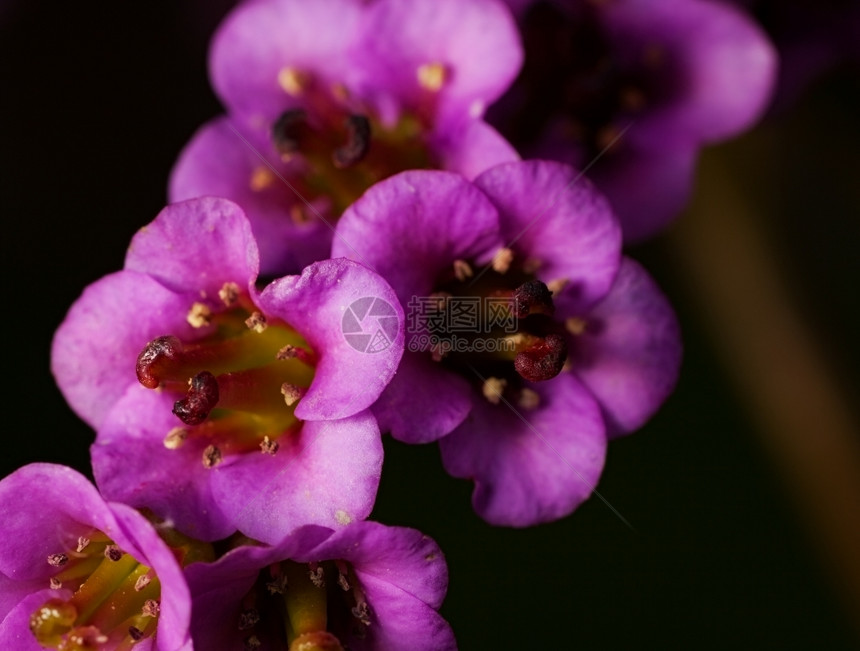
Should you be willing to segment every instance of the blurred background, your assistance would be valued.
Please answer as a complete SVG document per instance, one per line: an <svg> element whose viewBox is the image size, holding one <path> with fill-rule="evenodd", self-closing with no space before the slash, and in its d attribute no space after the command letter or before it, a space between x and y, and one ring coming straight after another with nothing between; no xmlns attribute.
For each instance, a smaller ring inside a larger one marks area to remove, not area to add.
<svg viewBox="0 0 860 651"><path fill-rule="evenodd" d="M387 523L414 526L435 538L446 552L452 577L444 611L463 649L777 648L782 649L860 649L860 434L857 427L860 389L860 182L860 81L856 65L831 65L745 137L709 150L702 163L694 202L679 223L661 238L632 251L655 275L679 312L687 350L678 389L644 430L612 444L599 491L632 525L632 531L595 497L567 520L528 530L491 529L470 508L471 485L445 475L436 446L410 447L390 441L375 517ZM6 289L3 362L5 414L2 475L34 460L67 463L88 474L88 446L94 436L66 406L49 373L49 347L53 331L85 285L121 267L128 240L164 206L168 173L181 147L200 124L221 112L206 77L206 40L229 2L62 3L6 0L0 12L0 82L2 90L2 258Z"/></svg>

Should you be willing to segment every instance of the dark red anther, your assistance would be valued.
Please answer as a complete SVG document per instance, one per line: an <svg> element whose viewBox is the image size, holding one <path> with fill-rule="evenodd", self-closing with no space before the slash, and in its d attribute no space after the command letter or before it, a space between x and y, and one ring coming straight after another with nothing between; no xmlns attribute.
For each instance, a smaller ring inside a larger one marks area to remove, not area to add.
<svg viewBox="0 0 860 651"><path fill-rule="evenodd" d="M219 389L217 380L213 374L207 371L203 371L192 377L186 397L174 404L173 413L187 425L197 425L205 420L213 408L217 405L219 398Z"/></svg>
<svg viewBox="0 0 860 651"><path fill-rule="evenodd" d="M275 146L279 153L284 154L291 154L299 151L302 131L307 125L306 114L303 109L291 109L284 112L273 125L272 130L272 138Z"/></svg>
<svg viewBox="0 0 860 651"><path fill-rule="evenodd" d="M344 124L348 131L347 144L335 150L332 156L335 166L340 169L349 167L361 161L367 154L370 148L371 136L371 126L367 117L359 114L353 114L346 119Z"/></svg>
<svg viewBox="0 0 860 651"><path fill-rule="evenodd" d="M554 305L552 299L552 293L544 283L538 280L531 280L518 287L514 292L512 298L512 310L517 318L524 318L531 314L539 314L552 315L554 312Z"/></svg>
<svg viewBox="0 0 860 651"><path fill-rule="evenodd" d="M561 372L567 357L567 345L563 336L556 334L550 334L537 343L516 355L514 362L515 370L525 379L534 382L549 380L555 377Z"/></svg>
<svg viewBox="0 0 860 651"><path fill-rule="evenodd" d="M148 343L137 359L136 372L139 381L145 388L156 389L160 383L156 373L160 361L175 359L182 349L182 343L174 336L161 336Z"/></svg>

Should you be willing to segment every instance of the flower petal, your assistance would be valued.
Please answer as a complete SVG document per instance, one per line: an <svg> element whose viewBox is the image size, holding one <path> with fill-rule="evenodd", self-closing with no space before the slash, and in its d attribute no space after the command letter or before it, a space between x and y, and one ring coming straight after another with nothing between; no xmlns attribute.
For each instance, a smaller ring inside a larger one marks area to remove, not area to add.
<svg viewBox="0 0 860 651"><path fill-rule="evenodd" d="M189 437L179 449L169 450L162 444L166 434L181 423L172 413L173 398L168 394L149 390L133 384L106 419L91 449L94 477L105 498L139 508L149 508L159 517L166 519L182 532L198 539L211 541L224 538L235 532L236 526L221 510L212 494L210 483L213 470L203 467L202 456L208 441Z"/></svg>
<svg viewBox="0 0 860 651"><path fill-rule="evenodd" d="M554 301L568 305L587 306L604 296L611 285L618 268L621 243L620 228L606 199L580 174L569 166L547 161L524 161L500 165L484 173L475 180L475 185L482 189L498 209L502 233L507 245L522 257L539 260L538 277L545 282L564 278L569 282L560 295L552 297Z"/></svg>
<svg viewBox="0 0 860 651"><path fill-rule="evenodd" d="M489 524L520 527L530 526L566 516L591 495L602 471L606 449L604 426L598 406L587 390L573 376L563 373L551 381L529 386L540 396L540 407L531 411L514 412L507 404L493 405L476 395L472 411L464 423L450 435L440 440L443 464L446 470L455 477L474 479L473 507Z"/></svg>
<svg viewBox="0 0 860 651"><path fill-rule="evenodd" d="M0 481L0 519L3 523L4 533L3 544L0 548L0 572L15 580L46 580L57 571L46 560L50 554L63 552L75 546L78 536L89 533L95 527L111 537L116 531L117 527L113 516L94 486L82 475L73 469L55 464L38 463L24 466Z"/></svg>
<svg viewBox="0 0 860 651"><path fill-rule="evenodd" d="M500 3L489 0L475 0L465 3L460 0L383 0L368 7L367 41L364 45L375 65L367 65L377 83L382 83L407 106L413 106L431 93L419 84L419 70L422 66L440 64L444 67L444 80L438 92L437 110L443 121L463 122L466 117L480 117L487 105L499 97L515 78L522 63L522 49L516 26L508 10Z"/></svg>
<svg viewBox="0 0 860 651"><path fill-rule="evenodd" d="M298 105L299 101L286 92L279 83L279 74L286 68L302 73L311 73L325 86L337 81L350 87L353 68L351 57L362 36L363 3L356 0L275 0L263 2L244 2L224 20L213 38L210 56L210 74L214 88L231 112L273 122L284 110Z"/></svg>
<svg viewBox="0 0 860 651"><path fill-rule="evenodd" d="M606 298L589 311L585 318L588 324L584 333L570 346L572 367L575 373L595 396L602 407L610 436L632 432L646 422L673 390L680 368L682 348L677 320L669 302L646 272L633 260L625 258L615 284Z"/></svg>
<svg viewBox="0 0 860 651"><path fill-rule="evenodd" d="M429 537L414 529L388 526L372 521L362 521L337 531L313 550L294 556L295 560L311 562L329 559L342 559L350 562L361 580L371 577L395 587L435 609L440 607L444 599L448 583L448 574L443 553L436 543Z"/></svg>
<svg viewBox="0 0 860 651"><path fill-rule="evenodd" d="M486 263L502 245L498 230L498 216L496 210L484 194L462 176L450 172L418 170L398 174L373 186L345 212L338 223L332 251L333 256L343 256L360 261L374 269L390 283L405 306L413 296L429 296L439 275L450 268L457 259Z"/></svg>
<svg viewBox="0 0 860 651"><path fill-rule="evenodd" d="M192 337L192 329L184 319L193 301L169 290L148 276L130 271L122 271L103 278L88 286L71 308L54 336L51 357L52 371L64 396L74 411L91 426L98 427L107 413L129 385L136 383L135 361L147 343L156 337L171 333L181 337Z"/></svg>
<svg viewBox="0 0 860 651"><path fill-rule="evenodd" d="M239 205L225 199L207 197L185 201L167 206L151 223L139 230L132 240L126 256L125 269L146 273L174 291L199 293L203 297L216 295L226 282L233 282L242 287L250 287L256 279L259 268L259 253L248 221Z"/></svg>
<svg viewBox="0 0 860 651"><path fill-rule="evenodd" d="M606 13L605 23L612 39L625 49L632 40L644 47L656 46L667 50L666 57L680 68L673 73L678 90L675 99L641 121L636 129L674 134L686 134L699 142L708 142L732 136L759 118L770 100L777 72L777 56L774 48L759 26L742 12L728 4L697 0L680 4L672 0L627 0L626 2L609 4L602 8Z"/></svg>
<svg viewBox="0 0 860 651"><path fill-rule="evenodd" d="M335 419L352 415L368 407L377 399L396 371L404 346L404 318L403 311L392 289L384 279L363 265L344 259L320 261L306 268L301 275L282 278L267 286L259 298L259 304L266 314L278 317L291 325L308 341L319 356L314 380L295 410L296 416L304 420Z"/></svg>
<svg viewBox="0 0 860 651"><path fill-rule="evenodd" d="M335 528L368 517L373 505L381 473L383 452L380 434L375 419L366 411L351 417L339 420L304 422L298 434L284 436L279 440L280 448L276 455L246 454L212 470L213 492L220 507L244 534L263 542L277 543L293 530L305 524L317 524Z"/></svg>
<svg viewBox="0 0 860 651"><path fill-rule="evenodd" d="M440 167L450 171L457 172L471 180L490 168L500 164L519 160L519 156L514 147L491 126L481 120L474 120L451 131L442 133L433 138L431 147L441 159Z"/></svg>
<svg viewBox="0 0 860 651"><path fill-rule="evenodd" d="M304 205L298 195L278 175L288 180L297 172L292 166L281 161L272 151L267 132L261 133L223 116L200 128L183 150L171 173L169 196L172 202L206 196L225 197L241 205L246 212L260 250L261 274L278 275L297 273L307 264L327 258L331 245L333 228L315 215L299 223L290 216L293 209ZM325 216L324 207L314 208Z"/></svg>
<svg viewBox="0 0 860 651"><path fill-rule="evenodd" d="M470 386L457 374L451 372L432 360L426 352L416 352L406 351L402 359L397 373L372 408L382 432L390 432L394 438L409 443L428 443L445 436L462 423L471 408Z"/></svg>
<svg viewBox="0 0 860 651"><path fill-rule="evenodd" d="M359 578L371 609L371 624L368 628L367 637L364 641L355 641L356 649L370 651L455 651L457 647L453 632L450 626L438 612L425 603L398 589L388 582L372 576L363 575Z"/></svg>
<svg viewBox="0 0 860 651"><path fill-rule="evenodd" d="M57 596L58 591L48 589L44 589L29 595L22 599L7 615L0 626L0 648L18 651L44 651L44 647L37 642L29 627L30 618L34 612L52 598Z"/></svg>

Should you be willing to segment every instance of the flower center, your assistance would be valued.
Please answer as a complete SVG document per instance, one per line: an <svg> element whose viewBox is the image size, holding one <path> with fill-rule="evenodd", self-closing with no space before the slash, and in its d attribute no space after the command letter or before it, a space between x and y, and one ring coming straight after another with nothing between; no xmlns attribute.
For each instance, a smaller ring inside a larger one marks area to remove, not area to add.
<svg viewBox="0 0 860 651"><path fill-rule="evenodd" d="M266 642L268 648L288 648L292 651L344 651L343 640L362 638L371 624L371 613L351 565L343 561L302 564L290 561L273 564L261 571L254 586L244 597L236 625L244 636L245 649L258 649Z"/></svg>
<svg viewBox="0 0 860 651"><path fill-rule="evenodd" d="M138 357L136 369L139 382L147 388L174 392L179 399L174 403L173 412L181 422L165 437L165 446L174 450L191 436L209 441L203 461L208 468L217 465L225 454L248 452L255 449L267 454L275 454L279 447L278 438L300 426L294 414L295 406L311 383L315 372L316 356L305 340L288 325L278 320L268 319L259 312L247 296L239 294L237 285L227 284L219 294L226 309L214 314L205 304L195 303L187 317L191 325L208 331L202 338L187 342L169 334L150 341Z"/></svg>
<svg viewBox="0 0 860 651"><path fill-rule="evenodd" d="M532 142L540 136L545 126L559 116L564 116L567 135L582 144L582 165L588 162L605 149L619 136L623 127L656 101L669 93L667 69L668 62L658 45L636 47L635 43L626 43L624 51L612 43L599 15L599 3L585 1L563 10L548 2L536 2L524 16L522 29L526 55L523 69L517 82L523 89L524 100L506 126L513 141L520 144Z"/></svg>
<svg viewBox="0 0 860 651"><path fill-rule="evenodd" d="M153 571L122 551L102 532L96 531L89 535L79 537L75 548L49 555L47 562L58 570L49 582L53 589L67 588L74 592L69 599L50 599L30 616L30 629L41 646L65 651L78 651L111 648L121 650L129 649L139 641L154 634L157 624L161 586Z"/></svg>
<svg viewBox="0 0 860 651"><path fill-rule="evenodd" d="M342 86L326 87L310 75L286 67L279 77L280 86L288 94L301 100L303 107L287 110L271 127L273 145L284 161L299 160L302 165L301 173L291 180L303 196L309 199L324 197L332 201L332 213L339 215L373 184L400 171L436 167L425 140L429 128L428 119L417 114L404 112L394 124L386 124L370 111L357 105Z"/></svg>
<svg viewBox="0 0 860 651"><path fill-rule="evenodd" d="M472 380L479 381L488 400L497 404L506 391L518 399L525 389L522 381L536 382L550 380L560 373L567 358L567 344L563 326L554 320L553 290L535 278L528 262L514 264L512 251L503 248L497 255L492 268L476 278L470 263L458 260L436 283L436 290L422 305L426 309L424 323L430 335L433 358Z"/></svg>

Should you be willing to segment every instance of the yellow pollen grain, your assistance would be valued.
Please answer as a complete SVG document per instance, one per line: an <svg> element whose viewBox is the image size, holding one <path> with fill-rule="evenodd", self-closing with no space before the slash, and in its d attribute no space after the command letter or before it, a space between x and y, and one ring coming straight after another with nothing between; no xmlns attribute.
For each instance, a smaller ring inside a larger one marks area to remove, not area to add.
<svg viewBox="0 0 860 651"><path fill-rule="evenodd" d="M586 331L587 325L587 321L578 317L571 317L565 320L565 329L571 334L576 336L581 335Z"/></svg>
<svg viewBox="0 0 860 651"><path fill-rule="evenodd" d="M171 450L178 449L183 443L187 439L188 433L185 429L178 427L171 430L165 437L163 441L164 447Z"/></svg>
<svg viewBox="0 0 860 651"><path fill-rule="evenodd" d="M262 313L254 311L245 321L245 325L250 329L259 334L265 331L268 326L266 318Z"/></svg>
<svg viewBox="0 0 860 651"><path fill-rule="evenodd" d="M302 396L302 392L300 388L294 385L285 382L281 387L281 392L284 397L285 404L289 407L297 403Z"/></svg>
<svg viewBox="0 0 860 651"><path fill-rule="evenodd" d="M569 283L569 279L565 278L558 278L560 279L555 279L547 283L547 288L551 291L553 295L556 295L562 291Z"/></svg>
<svg viewBox="0 0 860 651"><path fill-rule="evenodd" d="M200 328L209 325L211 321L211 310L204 303L195 302L192 306L187 315L186 320L193 328Z"/></svg>
<svg viewBox="0 0 860 651"><path fill-rule="evenodd" d="M514 252L509 248L501 248L495 255L492 262L492 266L493 270L501 274L507 273L514 258Z"/></svg>
<svg viewBox="0 0 860 651"><path fill-rule="evenodd" d="M540 397L538 393L533 390L524 387L520 393L517 400L518 406L529 411L537 408L540 403Z"/></svg>
<svg viewBox="0 0 860 651"><path fill-rule="evenodd" d="M473 276L473 271L470 265L466 261L457 259L453 264L454 274L457 279L462 282Z"/></svg>
<svg viewBox="0 0 860 651"><path fill-rule="evenodd" d="M235 283L231 282L226 282L218 292L219 299L228 307L232 307L237 302L240 292L239 286Z"/></svg>
<svg viewBox="0 0 860 651"><path fill-rule="evenodd" d="M301 95L307 85L309 80L307 74L303 73L295 68L285 67L278 72L277 80L280 87L289 95L295 97Z"/></svg>
<svg viewBox="0 0 860 651"><path fill-rule="evenodd" d="M507 380L493 377L489 377L482 385L482 392L485 399L492 404L499 404L504 390L507 385Z"/></svg>
<svg viewBox="0 0 860 651"><path fill-rule="evenodd" d="M421 87L432 92L438 92L445 84L448 78L448 71L445 65L439 62L422 64L418 67L416 73L418 81Z"/></svg>
<svg viewBox="0 0 860 651"><path fill-rule="evenodd" d="M256 192L259 192L272 186L275 180L275 176L268 167L261 166L256 168L255 168L251 175L249 184L251 189Z"/></svg>

